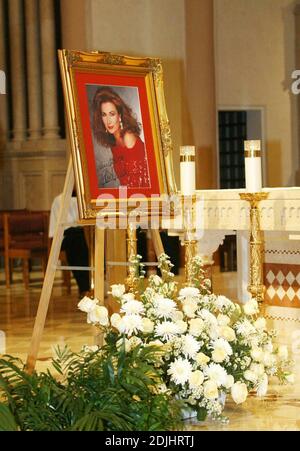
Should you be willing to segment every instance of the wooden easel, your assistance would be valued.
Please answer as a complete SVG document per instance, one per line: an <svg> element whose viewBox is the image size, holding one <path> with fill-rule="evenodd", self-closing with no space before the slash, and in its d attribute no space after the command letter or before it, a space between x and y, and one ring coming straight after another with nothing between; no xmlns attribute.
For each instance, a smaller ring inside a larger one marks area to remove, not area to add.
<svg viewBox="0 0 300 451"><path fill-rule="evenodd" d="M30 373L34 370L46 319L53 286L64 230L64 224L66 224L74 185L74 175L72 162L70 157L65 181L59 215L48 260L47 267L34 326L26 364L27 371ZM104 286L104 254L105 230L95 226L94 266L94 295L103 305L105 293ZM159 232L158 230L152 230L151 233L155 252L157 257L164 251Z"/></svg>

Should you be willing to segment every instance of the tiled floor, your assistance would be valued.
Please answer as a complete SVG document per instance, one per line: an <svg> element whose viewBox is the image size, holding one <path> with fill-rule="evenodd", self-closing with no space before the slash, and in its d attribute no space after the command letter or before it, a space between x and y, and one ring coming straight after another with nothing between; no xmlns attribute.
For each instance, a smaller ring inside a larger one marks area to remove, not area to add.
<svg viewBox="0 0 300 451"><path fill-rule="evenodd" d="M251 396L243 405L236 405L230 400L226 403L225 414L229 417L229 422L225 424L209 421L202 423L197 422L192 419L186 421L186 430L300 430L300 322L294 320L285 320L269 321L271 327L276 326L279 332L278 339L281 343L288 345L295 363L295 384L291 386L279 386L274 383L270 386L268 395L261 400ZM0 270L0 353L7 353L18 356L25 360L29 349L35 316L42 285L41 273L35 272L31 273L31 285L29 291L25 293L21 280L21 274L17 274L11 289L5 290L3 270ZM72 295L67 295L59 277L56 278L37 363L37 369L42 370L49 366L49 362L55 346L67 344L73 350L77 352L84 344L94 344L93 328L85 322L86 315L77 309L78 300L76 286L72 285ZM232 299L236 299L236 273L220 273L214 270L213 279L214 292L226 295ZM293 312L295 317L299 316Z"/></svg>

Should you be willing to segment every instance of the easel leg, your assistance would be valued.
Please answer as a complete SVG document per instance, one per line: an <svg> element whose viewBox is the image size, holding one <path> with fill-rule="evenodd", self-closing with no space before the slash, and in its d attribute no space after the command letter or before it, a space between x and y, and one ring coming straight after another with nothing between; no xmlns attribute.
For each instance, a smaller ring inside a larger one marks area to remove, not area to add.
<svg viewBox="0 0 300 451"><path fill-rule="evenodd" d="M71 159L70 159L67 172L63 193L59 217L53 240L49 257L44 281L35 322L30 346L26 364L27 372L32 373L35 367L37 357L44 328L46 318L50 299L52 291L59 254L63 237L64 228L62 224L67 222L67 214L69 210L72 192L74 185L74 177Z"/></svg>
<svg viewBox="0 0 300 451"><path fill-rule="evenodd" d="M105 289L105 267L104 256L105 234L105 230L101 229L96 226L95 229L95 242L94 265L95 269L93 278L94 284L94 297L98 299L100 305L104 305ZM103 346L103 334L98 330L100 329L95 328L95 333L94 340L95 344L99 346Z"/></svg>

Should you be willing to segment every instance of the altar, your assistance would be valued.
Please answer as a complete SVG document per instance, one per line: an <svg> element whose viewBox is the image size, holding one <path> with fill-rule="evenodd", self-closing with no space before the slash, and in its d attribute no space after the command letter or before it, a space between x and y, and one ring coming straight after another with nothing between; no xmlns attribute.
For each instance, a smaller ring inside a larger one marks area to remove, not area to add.
<svg viewBox="0 0 300 451"><path fill-rule="evenodd" d="M264 231L265 247L264 272L265 298L269 313L283 314L283 309L278 310L278 307L288 307L289 316L300 319L300 261L300 187L289 187L287 188L264 188L262 192L269 192L268 199L261 201L260 206L261 229ZM233 189L235 190L196 190L196 225L198 245L198 252L207 264L213 264L212 255L222 243L226 235L236 235L237 245L238 301L245 302L251 297L247 289L249 274L249 207L246 201L241 200L239 194L245 190ZM164 221L163 227L167 228L170 234L182 235L183 226L181 216L176 216L171 220Z"/></svg>

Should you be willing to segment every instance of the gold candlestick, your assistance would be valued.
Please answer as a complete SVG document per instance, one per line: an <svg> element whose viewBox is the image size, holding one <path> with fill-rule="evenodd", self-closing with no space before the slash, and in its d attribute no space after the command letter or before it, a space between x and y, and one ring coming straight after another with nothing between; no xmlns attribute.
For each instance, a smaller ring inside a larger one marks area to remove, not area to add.
<svg viewBox="0 0 300 451"><path fill-rule="evenodd" d="M249 284L247 288L253 299L254 297L258 301L261 313L264 306L263 304L264 298L265 287L263 283L263 273L264 251L264 238L260 226L260 213L258 205L260 201L267 199L269 193L265 192L257 192L255 193L240 193L240 198L249 202L250 206L250 269L249 267L250 279Z"/></svg>
<svg viewBox="0 0 300 451"><path fill-rule="evenodd" d="M195 238L196 231L195 222L195 210L196 196L195 195L191 196L183 196L183 215L184 237L183 244L185 247L185 286L194 286L193 260L197 253L197 241Z"/></svg>
<svg viewBox="0 0 300 451"><path fill-rule="evenodd" d="M126 282L130 292L134 292L136 290L137 280L136 268L133 264L133 260L137 254L137 242L136 227L129 223L127 229L127 260L129 263Z"/></svg>

